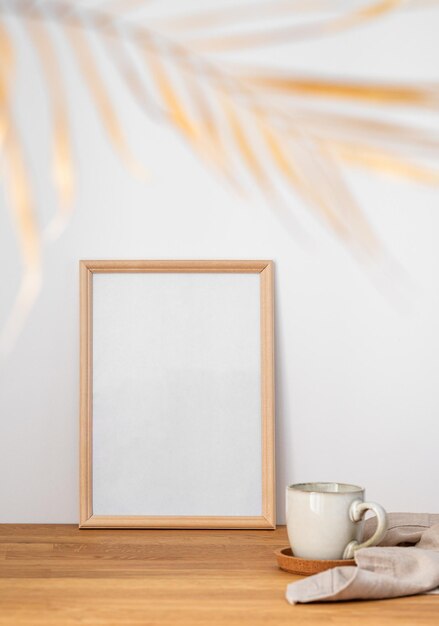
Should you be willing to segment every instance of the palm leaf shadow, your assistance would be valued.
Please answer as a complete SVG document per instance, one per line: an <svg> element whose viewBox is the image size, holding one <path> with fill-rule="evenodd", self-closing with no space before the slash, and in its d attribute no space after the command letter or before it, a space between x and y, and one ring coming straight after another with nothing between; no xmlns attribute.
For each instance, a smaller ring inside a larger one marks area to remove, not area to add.
<svg viewBox="0 0 439 626"><path fill-rule="evenodd" d="M336 16L299 26L265 28L263 18L255 31L239 30L246 7L211 9L187 18L169 17L170 35L165 18L161 20L163 32L130 19L130 10L149 9L153 2L111 0L96 5L62 0L39 3L24 0L8 7L22 19L40 64L52 111L53 183L59 198L59 210L48 227L48 235L59 236L71 212L76 184L65 89L54 43L47 25L51 20L62 30L111 144L131 173L143 177L144 169L130 149L123 128L86 31L91 31L113 68L143 112L172 125L193 150L240 193L256 188L278 210L286 226L293 230L291 209L285 205L276 177L297 194L323 223L346 245L376 255L383 248L343 179L342 165L346 163L373 171L435 185L439 182L439 173L429 162L439 157L439 138L432 132L420 133L415 124L390 122L379 111L395 107L437 111L439 98L437 85L398 85L322 79L239 67L227 61L219 63L210 53L278 44L287 36L289 42L331 34L370 22L398 8L401 0L374 0ZM16 224L24 270L20 290L2 334L3 344L18 333L38 293L41 275L41 236L35 221L36 202L26 164L24 145L17 132L8 98L11 82L14 46L0 16L0 46L2 54L0 81L0 147L3 141L10 201ZM276 0L271 7L283 17L301 9L299 1ZM363 106L361 111L335 113L325 105L332 101ZM237 18L235 32L217 35L214 15L226 22ZM247 10L263 16L267 14L268 3L251 3ZM374 105L373 115L364 114L364 106ZM10 319L20 320L12 333ZM310 98L314 106L305 107Z"/></svg>

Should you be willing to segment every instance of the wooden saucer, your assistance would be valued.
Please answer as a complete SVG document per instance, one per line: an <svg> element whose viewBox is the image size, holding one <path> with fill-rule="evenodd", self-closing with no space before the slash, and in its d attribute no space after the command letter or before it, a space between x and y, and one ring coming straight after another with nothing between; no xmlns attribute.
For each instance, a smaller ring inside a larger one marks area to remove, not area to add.
<svg viewBox="0 0 439 626"><path fill-rule="evenodd" d="M280 569L281 569L290 573L305 576L315 574L339 566L356 566L356 563L354 559L333 560L317 560L300 558L294 556L290 547L285 547L274 552Z"/></svg>

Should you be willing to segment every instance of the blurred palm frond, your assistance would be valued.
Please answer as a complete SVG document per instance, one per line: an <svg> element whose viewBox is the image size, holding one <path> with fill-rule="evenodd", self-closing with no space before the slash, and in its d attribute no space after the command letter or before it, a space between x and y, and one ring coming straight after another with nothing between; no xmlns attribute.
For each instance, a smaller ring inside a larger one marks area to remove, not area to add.
<svg viewBox="0 0 439 626"><path fill-rule="evenodd" d="M17 133L10 102L10 85L14 63L13 45L7 32L0 22L0 146L3 152L6 187L13 221L17 233L23 266L23 270L21 282L16 299L9 313L0 335L0 344L6 352L13 344L21 330L39 289L41 278L41 247L29 179L21 144Z"/></svg>
<svg viewBox="0 0 439 626"><path fill-rule="evenodd" d="M337 33L347 29L362 25L366 22L376 19L393 10L403 3L403 0L379 0L354 9L334 18L330 17L310 23L283 26L279 25L269 30L260 27L249 32L245 31L240 33L225 35L203 35L196 38L190 38L189 43L191 47L200 52L229 52L246 49L276 46L285 42L289 43L296 42L306 39L317 38Z"/></svg>
<svg viewBox="0 0 439 626"><path fill-rule="evenodd" d="M109 139L115 150L120 156L127 169L135 176L141 178L146 178L146 169L134 155L128 145L122 125L108 90L105 85L85 32L83 28L66 28L66 32L85 83L92 97L98 117L102 123Z"/></svg>
<svg viewBox="0 0 439 626"><path fill-rule="evenodd" d="M148 0L44 0L14 0L0 6L0 144L4 152L9 200L17 230L24 270L22 284L2 337L16 335L38 292L41 276L41 235L36 218L37 201L26 165L26 151L17 129L11 104L13 83L16 76L12 61L18 45L6 31L10 13L21 20L40 65L51 113L52 172L59 208L45 232L51 239L61 233L71 213L77 184L68 107L70 99L51 29L55 24L65 39L109 141L130 172L143 178L146 171L131 150L112 93L105 81L99 59L102 55L144 113L175 128L195 153L238 192L248 193L257 188L286 226L294 231L294 217L290 207L291 191L350 248L376 255L382 247L345 181L343 171L344 164L429 185L439 184L439 172L434 166L439 156L439 137L435 129L409 120L397 121L390 115L395 111L438 113L439 91L438 84L399 84L308 76L236 63L221 60L221 54L318 38L367 24L406 5L411 9L422 5L400 0L356 0L348 5L340 0L254 0L233 5L219 5L184 14ZM17 321L15 332L11 332L11 319ZM427 8L437 1L420 3Z"/></svg>
<svg viewBox="0 0 439 626"><path fill-rule="evenodd" d="M75 183L74 167L66 95L61 70L51 35L43 20L27 20L23 23L27 29L29 40L33 45L35 56L39 60L47 88L49 104L51 108L52 127L52 170L53 182L58 194L59 204L59 210L45 229L47 237L52 240L57 238L63 231L67 224L72 209Z"/></svg>

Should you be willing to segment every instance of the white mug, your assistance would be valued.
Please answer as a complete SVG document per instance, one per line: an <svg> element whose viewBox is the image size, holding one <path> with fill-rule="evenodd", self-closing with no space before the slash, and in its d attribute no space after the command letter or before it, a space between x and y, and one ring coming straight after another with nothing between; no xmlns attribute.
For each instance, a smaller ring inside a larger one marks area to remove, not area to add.
<svg viewBox="0 0 439 626"><path fill-rule="evenodd" d="M387 516L385 510L379 504L372 502L365 502L365 489L354 485L328 482L293 484L287 487L286 500L286 512L288 536L294 556L310 559L352 559L355 551L361 548L378 544L387 530ZM376 513L377 525L375 533L367 540L362 543L363 529L363 517L368 509Z"/></svg>

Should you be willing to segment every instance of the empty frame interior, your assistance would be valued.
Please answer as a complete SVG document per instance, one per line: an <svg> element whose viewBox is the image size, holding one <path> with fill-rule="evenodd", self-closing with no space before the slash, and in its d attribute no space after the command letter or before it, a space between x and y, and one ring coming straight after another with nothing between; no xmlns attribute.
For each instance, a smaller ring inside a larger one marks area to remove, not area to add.
<svg viewBox="0 0 439 626"><path fill-rule="evenodd" d="M81 527L141 527L274 528L274 461L272 264L266 261L81 261Z"/></svg>

